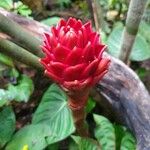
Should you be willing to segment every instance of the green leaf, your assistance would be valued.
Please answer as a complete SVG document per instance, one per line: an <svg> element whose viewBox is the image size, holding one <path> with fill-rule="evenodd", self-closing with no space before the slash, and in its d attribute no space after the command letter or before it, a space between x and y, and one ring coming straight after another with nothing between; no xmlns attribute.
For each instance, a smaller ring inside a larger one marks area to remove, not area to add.
<svg viewBox="0 0 150 150"><path fill-rule="evenodd" d="M92 97L89 97L86 107L86 110L87 114L91 112L94 107L95 107L96 103Z"/></svg>
<svg viewBox="0 0 150 150"><path fill-rule="evenodd" d="M50 26L56 25L60 20L60 17L50 17L52 18L48 18L41 21L43 24Z"/></svg>
<svg viewBox="0 0 150 150"><path fill-rule="evenodd" d="M150 58L150 47L145 38L142 37L142 35L138 34L135 40L132 50L130 57L131 60L136 61L142 61L147 59ZM123 31L123 26L119 25L120 26L116 26L113 30L109 37L108 36L108 41L107 41L109 53L113 56L118 58L120 53L121 45L121 41L122 41L121 39Z"/></svg>
<svg viewBox="0 0 150 150"><path fill-rule="evenodd" d="M100 146L97 141L94 140L94 139L82 137L76 136L71 136L74 141L75 141L76 145L77 146L73 145L76 147L72 148L72 150L101 150Z"/></svg>
<svg viewBox="0 0 150 150"><path fill-rule="evenodd" d="M7 90L1 89L0 90L0 107L8 103L13 100L20 101L28 102L26 101L28 101L30 96L32 93L34 88L32 80L27 76L26 75L22 75L22 76L21 80L20 80L18 85L14 85L10 84L9 83L8 88ZM16 76L17 76L17 72L14 72Z"/></svg>
<svg viewBox="0 0 150 150"><path fill-rule="evenodd" d="M116 150L120 150L120 147L122 139L125 133L125 128L123 126L114 124L115 133L116 137Z"/></svg>
<svg viewBox="0 0 150 150"><path fill-rule="evenodd" d="M115 131L113 126L109 121L108 119L102 116L98 115L95 115L94 113L94 119L96 123L95 135L98 141L102 147L102 150L115 150L116 148L115 139L116 141L115 136Z"/></svg>
<svg viewBox="0 0 150 150"><path fill-rule="evenodd" d="M122 138L120 150L136 150L136 141L132 134L127 131L126 130L124 137Z"/></svg>
<svg viewBox="0 0 150 150"><path fill-rule="evenodd" d="M66 99L68 99L67 98L63 91L55 84L52 84L45 93L42 99L42 100L33 116L33 118L32 123L35 124L39 123L41 124L45 124L49 125L50 129L56 136L55 138L47 138L48 143L50 144L61 140L64 139L74 132L75 129L71 113L69 108L68 107Z"/></svg>
<svg viewBox="0 0 150 150"><path fill-rule="evenodd" d="M12 135L15 130L15 123L16 123L15 119L15 115L11 107L7 106L9 107L4 107L0 112L0 149L11 139Z"/></svg>
<svg viewBox="0 0 150 150"><path fill-rule="evenodd" d="M70 0L56 0L60 5L67 4L68 4L72 1Z"/></svg>
<svg viewBox="0 0 150 150"><path fill-rule="evenodd" d="M6 148L6 150L22 150L25 145L27 145L29 150L42 150L48 145L47 140L47 139L49 136L53 136L51 131L50 130L49 126L45 124L38 124L36 125L30 125L26 126L21 129L13 136L11 141L8 144Z"/></svg>
<svg viewBox="0 0 150 150"><path fill-rule="evenodd" d="M15 68L11 68L9 76L12 77L18 78L19 77L19 73Z"/></svg>
<svg viewBox="0 0 150 150"><path fill-rule="evenodd" d="M121 38L123 30L123 26L121 25L117 25L119 26L114 27L113 31L111 33L108 38L107 42L108 46L108 52L113 56L118 58L120 53L121 43Z"/></svg>
<svg viewBox="0 0 150 150"><path fill-rule="evenodd" d="M17 2L18 6L17 9L18 13L22 15L22 16L26 16L27 17L32 14L32 10L31 9L30 10L28 6L23 4L23 3L19 1Z"/></svg>
<svg viewBox="0 0 150 150"><path fill-rule="evenodd" d="M145 79L145 76L149 74L147 73L150 71L146 70L146 68L139 67L141 68L137 68L136 71L136 72L141 79Z"/></svg>
<svg viewBox="0 0 150 150"><path fill-rule="evenodd" d="M33 83L31 79L27 76L26 75L22 75L22 77L20 81L19 80L19 84L15 86L11 84L10 83L8 87L8 91L9 99L12 100L13 100L13 99L17 101L22 101L26 102L28 101L30 96L32 93L34 89Z"/></svg>
<svg viewBox="0 0 150 150"><path fill-rule="evenodd" d="M0 7L1 7L5 9L9 10L13 8L13 0L0 0Z"/></svg>
<svg viewBox="0 0 150 150"><path fill-rule="evenodd" d="M150 58L150 45L149 45L144 37L141 36L143 35L138 34L135 40L135 43L133 47L133 51L131 53L130 59L134 61L142 61Z"/></svg>
<svg viewBox="0 0 150 150"><path fill-rule="evenodd" d="M45 148L47 149L45 150L59 150L59 143L53 143L55 144L51 144Z"/></svg>
<svg viewBox="0 0 150 150"><path fill-rule="evenodd" d="M150 25L144 21L143 21L140 23L139 32L148 42L150 45L150 35L149 37L150 33Z"/></svg>
<svg viewBox="0 0 150 150"><path fill-rule="evenodd" d="M11 67L15 67L14 66L13 62L11 58L1 53L0 54L0 63L4 64Z"/></svg>
<svg viewBox="0 0 150 150"><path fill-rule="evenodd" d="M8 94L6 90L2 89L0 89L0 107L1 107L6 104L8 103Z"/></svg>

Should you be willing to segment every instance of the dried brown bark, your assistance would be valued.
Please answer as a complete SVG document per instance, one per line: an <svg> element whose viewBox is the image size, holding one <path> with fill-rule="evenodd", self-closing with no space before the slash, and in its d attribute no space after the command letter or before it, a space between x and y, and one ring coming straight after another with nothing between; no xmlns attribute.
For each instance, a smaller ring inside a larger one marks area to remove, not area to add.
<svg viewBox="0 0 150 150"><path fill-rule="evenodd" d="M109 56L111 60L111 64L109 72L103 79L98 85L97 83L96 90L90 94L97 98L97 101L101 101L99 98L99 94L102 94L107 100L105 103L109 104L110 111L116 115L117 116L115 117L120 119L122 123L126 124L127 127L132 130L137 140L137 149L140 150L149 150L150 148L150 96L147 90L141 81L135 73L135 72L130 69L129 67L119 60L112 57L107 54L105 54ZM7 16L31 32L35 35L40 37L43 32L44 31L48 31L49 29L48 27L44 26L37 22L32 20L29 21L28 19L17 16L11 13L8 13L5 11L0 10L0 13L7 14Z"/></svg>

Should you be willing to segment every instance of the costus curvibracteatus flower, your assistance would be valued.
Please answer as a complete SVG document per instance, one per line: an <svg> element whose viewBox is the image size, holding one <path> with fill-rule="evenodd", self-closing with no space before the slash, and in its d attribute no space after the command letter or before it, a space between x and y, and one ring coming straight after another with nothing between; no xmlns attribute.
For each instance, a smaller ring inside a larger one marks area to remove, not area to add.
<svg viewBox="0 0 150 150"><path fill-rule="evenodd" d="M106 46L100 42L100 35L92 30L91 24L92 23L88 22L84 24L81 21L74 18L70 18L66 21L61 19L56 27L51 27L50 32L44 34L44 42L42 46L42 49L45 54L44 58L40 59L40 62L44 65L45 69L45 74L65 88L69 90L79 90L83 89L87 87L91 87L97 83L107 72L110 61L108 58L103 58L103 53L106 48Z"/></svg>

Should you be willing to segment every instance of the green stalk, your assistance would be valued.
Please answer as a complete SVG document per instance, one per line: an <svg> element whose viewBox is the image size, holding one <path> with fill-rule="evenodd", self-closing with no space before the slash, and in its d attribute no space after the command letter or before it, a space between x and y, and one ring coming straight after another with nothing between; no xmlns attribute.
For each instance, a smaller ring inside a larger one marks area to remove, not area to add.
<svg viewBox="0 0 150 150"><path fill-rule="evenodd" d="M23 63L32 67L41 71L43 70L43 66L41 65L39 61L39 57L38 57L33 54L29 52L23 48L17 45L12 42L5 39L0 39L0 52L9 56L14 59Z"/></svg>
<svg viewBox="0 0 150 150"><path fill-rule="evenodd" d="M3 15L0 12L0 31L4 33L5 33L13 38L17 43L18 44L26 49L32 53L36 54L38 56L43 56L43 54L41 50L40 51L40 46L39 46L41 42L40 40L35 37L33 36L35 35L33 35L23 28L18 24L7 17Z"/></svg>
<svg viewBox="0 0 150 150"><path fill-rule="evenodd" d="M144 10L146 5L147 0L132 0L130 1L129 10L127 14L126 24L125 29L123 33L123 37L121 47L120 59L126 63L128 62L131 51L137 34L140 22L143 15Z"/></svg>

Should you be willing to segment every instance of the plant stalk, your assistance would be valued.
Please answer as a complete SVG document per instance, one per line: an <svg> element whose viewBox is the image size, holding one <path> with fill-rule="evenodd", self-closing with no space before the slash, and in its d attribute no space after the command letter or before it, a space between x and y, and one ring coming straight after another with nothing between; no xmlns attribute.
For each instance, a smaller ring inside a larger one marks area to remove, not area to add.
<svg viewBox="0 0 150 150"><path fill-rule="evenodd" d="M23 63L37 69L42 71L43 70L43 66L41 65L39 61L39 57L38 57L33 54L29 52L23 48L19 46L8 40L4 39L0 39L0 52L2 52L2 53L7 55L14 59Z"/></svg>
<svg viewBox="0 0 150 150"><path fill-rule="evenodd" d="M135 40L138 30L139 26L142 16L143 15L147 0L132 0L130 1L129 10L127 14L126 24L123 34L122 42L121 47L120 58L123 62L128 63L129 57Z"/></svg>
<svg viewBox="0 0 150 150"><path fill-rule="evenodd" d="M74 122L76 129L77 134L82 137L89 137L89 133L88 128L86 121L86 115L85 108L88 98L88 94L89 92L85 94L87 95L82 95L82 96L76 92L74 93L70 95L69 94L68 104L72 112L72 117L73 115Z"/></svg>
<svg viewBox="0 0 150 150"><path fill-rule="evenodd" d="M30 33L23 28L18 24L7 17L0 13L0 31L4 33L5 33L13 38L17 43L18 44L26 49L32 53L33 53L38 56L43 56L43 54L41 50L40 51L40 46L39 46L41 42L40 40Z"/></svg>

